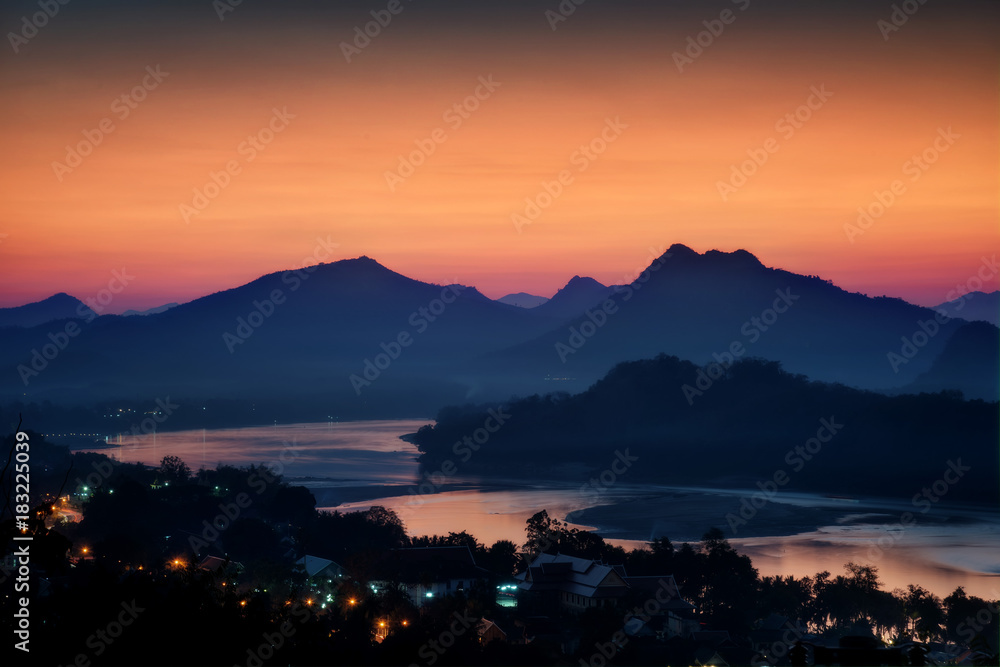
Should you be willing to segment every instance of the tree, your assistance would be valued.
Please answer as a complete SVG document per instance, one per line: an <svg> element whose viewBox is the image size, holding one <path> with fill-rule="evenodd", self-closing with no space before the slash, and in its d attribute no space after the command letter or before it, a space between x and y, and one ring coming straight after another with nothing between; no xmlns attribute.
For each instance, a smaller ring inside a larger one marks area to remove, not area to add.
<svg viewBox="0 0 1000 667"><path fill-rule="evenodd" d="M526 530L527 540L524 546L524 552L529 558L533 558L537 555L553 549L559 542L558 532L563 525L557 520L550 518L546 510L541 510L530 517L526 522Z"/></svg>
<svg viewBox="0 0 1000 667"><path fill-rule="evenodd" d="M158 472L166 481L182 484L188 481L191 476L191 470L183 460L174 455L169 455L162 458Z"/></svg>
<svg viewBox="0 0 1000 667"><path fill-rule="evenodd" d="M911 585L907 586L907 593L903 596L905 612L913 621L913 632L923 641L928 641L941 637L943 627L945 623L945 614L939 598L920 586Z"/></svg>
<svg viewBox="0 0 1000 667"><path fill-rule="evenodd" d="M508 577L512 576L520 560L517 553L517 546L511 540L497 540L486 552L485 561L482 565L493 572L504 577Z"/></svg>

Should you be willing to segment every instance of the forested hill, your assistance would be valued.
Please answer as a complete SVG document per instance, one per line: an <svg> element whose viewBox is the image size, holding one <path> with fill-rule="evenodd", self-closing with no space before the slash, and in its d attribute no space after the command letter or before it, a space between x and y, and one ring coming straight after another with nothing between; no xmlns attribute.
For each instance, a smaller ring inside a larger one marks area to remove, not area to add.
<svg viewBox="0 0 1000 667"><path fill-rule="evenodd" d="M502 407L503 424L489 435L484 427L496 428L498 404L442 408L435 425L422 428L414 437L428 472L451 460L461 474L579 477L582 483L611 466L619 451L637 459L626 472L628 482L741 486L772 479L779 470L788 475L787 489L912 498L958 465L963 473L948 473L947 501L997 502L998 404L965 400L957 393L891 396L813 381L783 371L778 363L746 359L723 370L718 364L704 368L663 354L653 359L621 363L586 391L576 395L554 394L518 399Z"/></svg>

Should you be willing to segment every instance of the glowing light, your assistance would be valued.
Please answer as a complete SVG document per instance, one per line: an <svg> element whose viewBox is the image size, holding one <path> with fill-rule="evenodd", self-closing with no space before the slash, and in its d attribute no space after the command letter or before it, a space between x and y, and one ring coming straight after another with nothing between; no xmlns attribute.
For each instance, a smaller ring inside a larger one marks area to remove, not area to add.
<svg viewBox="0 0 1000 667"><path fill-rule="evenodd" d="M381 627L385 627L385 622L383 621L379 623L380 628Z"/></svg>
<svg viewBox="0 0 1000 667"><path fill-rule="evenodd" d="M356 603L356 599L354 598L349 599L349 605L355 605Z"/></svg>
<svg viewBox="0 0 1000 667"><path fill-rule="evenodd" d="M240 602L240 606L245 607L247 603L246 604L246 600L241 600Z"/></svg>

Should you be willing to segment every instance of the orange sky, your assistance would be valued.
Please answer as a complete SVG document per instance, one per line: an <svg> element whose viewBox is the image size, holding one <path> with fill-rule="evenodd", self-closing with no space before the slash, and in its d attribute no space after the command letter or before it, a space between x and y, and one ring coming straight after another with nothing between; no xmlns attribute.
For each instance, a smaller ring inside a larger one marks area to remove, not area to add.
<svg viewBox="0 0 1000 667"><path fill-rule="evenodd" d="M998 250L998 21L988 4L924 6L885 41L875 22L890 15L890 4L867 3L842 16L784 13L765 3L701 5L665 17L584 5L552 32L542 12L555 2L522 7L504 19L469 9L442 14L410 4L349 64L338 46L378 3L319 16L241 6L220 22L209 7L169 16L124 9L107 17L68 5L15 54L9 47L2 55L0 125L6 153L0 171L0 306L16 305L64 291L85 299L106 286L114 268L136 276L109 310L184 301L303 263L323 237L339 245L330 259L366 255L421 281L471 283L493 298L516 290L550 295L576 273L610 283L626 281L660 249L679 241L697 250L746 248L772 266L831 279L847 289L935 304ZM729 6L736 19L680 74L671 56ZM850 242L843 228L898 178L907 188L871 227ZM392 192L384 175L438 127L447 139ZM724 202L717 183L771 137L779 149ZM205 209L185 222L179 208L233 159L241 170ZM565 169L573 180L533 222L517 231L510 218ZM80 165L58 179L52 165L106 117L115 125ZM123 119L114 99L142 82L148 64L170 73ZM250 162L240 144L267 125L277 107L296 116ZM443 116L490 75L500 84L457 128ZM584 171L577 150L616 118L628 126ZM822 84L832 94L794 133L775 128ZM940 128L959 135L926 171L907 171L908 159L933 147ZM5 34L35 5L22 3L3 16Z"/></svg>

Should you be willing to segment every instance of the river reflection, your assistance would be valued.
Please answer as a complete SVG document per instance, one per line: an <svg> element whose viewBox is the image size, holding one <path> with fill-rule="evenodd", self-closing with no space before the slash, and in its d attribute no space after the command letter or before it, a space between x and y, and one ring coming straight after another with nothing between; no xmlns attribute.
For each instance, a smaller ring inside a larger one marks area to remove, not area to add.
<svg viewBox="0 0 1000 667"><path fill-rule="evenodd" d="M742 491L617 483L598 496L580 493L580 483L479 479L454 475L442 487L418 489L417 448L399 438L432 420L385 420L364 422L338 422L182 432L122 437L121 443L102 451L121 461L155 465L166 455L178 455L192 468L266 463L280 470L288 481L309 487L323 510L360 511L378 503L398 512L411 536L467 531L488 545L502 538L523 543L525 520L540 509L574 526L597 530L612 542L628 548L644 546L650 538L665 534L675 542L697 540L709 526L720 526L737 550L750 556L761 575L812 575L823 570L839 575L847 561L875 564L888 591L914 582L943 597L961 585L971 594L1000 599L1000 512L974 508L939 507L902 531L898 525L900 513L914 507L875 498L847 501L810 494L782 493L747 526L729 527L724 517L737 508Z"/></svg>

